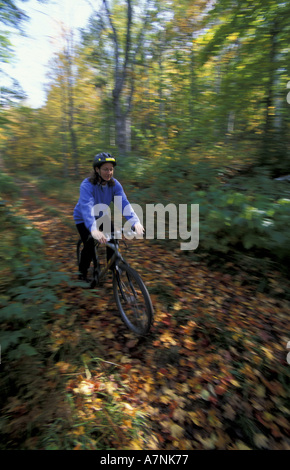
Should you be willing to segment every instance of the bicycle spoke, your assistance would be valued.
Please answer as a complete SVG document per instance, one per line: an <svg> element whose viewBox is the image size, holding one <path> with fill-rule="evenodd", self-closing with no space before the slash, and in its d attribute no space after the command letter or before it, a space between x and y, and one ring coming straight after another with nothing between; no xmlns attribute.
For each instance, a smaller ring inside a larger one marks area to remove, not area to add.
<svg viewBox="0 0 290 470"><path fill-rule="evenodd" d="M119 254L117 255L117 265L114 269L113 274L113 285L114 295L118 309L123 320L127 327L137 335L146 335L150 330L153 320L154 313L150 297L145 285L142 280L139 274L127 264ZM107 265L106 258L106 251L96 244L95 249L93 263L93 281L91 286L100 285L101 280L106 274ZM77 261L79 266L82 246L82 242L80 240L77 245ZM109 242L107 245L113 250L115 249Z"/></svg>
<svg viewBox="0 0 290 470"><path fill-rule="evenodd" d="M139 275L133 269L126 265L122 265L116 272L114 278L114 291L115 297L122 319L131 330L135 333L141 335L148 333L153 319L153 310L149 295L145 286Z"/></svg>

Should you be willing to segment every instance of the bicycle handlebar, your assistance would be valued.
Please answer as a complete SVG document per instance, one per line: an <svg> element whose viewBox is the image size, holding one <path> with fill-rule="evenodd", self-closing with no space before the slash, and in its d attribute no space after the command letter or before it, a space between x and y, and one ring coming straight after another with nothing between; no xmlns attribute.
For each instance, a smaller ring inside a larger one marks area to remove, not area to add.
<svg viewBox="0 0 290 470"><path fill-rule="evenodd" d="M137 233L133 230L129 230L120 229L122 230L118 230L113 233L106 233L104 234L108 241L111 240L117 240L122 239L122 234L124 234L126 239L127 237L130 239L136 237L137 235Z"/></svg>
<svg viewBox="0 0 290 470"><path fill-rule="evenodd" d="M137 234L133 229L131 230L124 230L123 228L120 230L118 230L113 233L104 233L104 235L107 240L107 242L103 244L113 247L113 244L110 243L110 240L121 240L122 238L122 234L124 234L126 239L132 239L137 236ZM90 234L88 237L88 240L94 237ZM94 240L98 241L97 239Z"/></svg>

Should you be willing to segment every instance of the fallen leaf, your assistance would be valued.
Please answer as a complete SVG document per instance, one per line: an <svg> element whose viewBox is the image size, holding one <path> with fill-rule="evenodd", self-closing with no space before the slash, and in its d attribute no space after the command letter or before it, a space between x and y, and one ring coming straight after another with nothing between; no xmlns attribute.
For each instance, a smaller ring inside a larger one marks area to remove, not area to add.
<svg viewBox="0 0 290 470"><path fill-rule="evenodd" d="M258 385L255 389L256 395L260 398L264 398L266 395L266 390L264 386L262 385Z"/></svg>
<svg viewBox="0 0 290 470"><path fill-rule="evenodd" d="M178 407L174 410L172 415L173 419L181 423L184 423L185 420L187 415L187 412L183 410L184 409Z"/></svg>
<svg viewBox="0 0 290 470"><path fill-rule="evenodd" d="M240 441L238 441L237 440L236 445L239 451L240 450L252 450L251 448L247 446L244 442Z"/></svg>
<svg viewBox="0 0 290 470"><path fill-rule="evenodd" d="M181 439L183 437L184 433L184 429L178 425L177 424L173 424L170 426L171 436L177 439Z"/></svg>
<svg viewBox="0 0 290 470"><path fill-rule="evenodd" d="M268 440L268 438L264 435L260 433L258 433L254 435L254 442L257 447L261 449L262 448L267 448Z"/></svg>
<svg viewBox="0 0 290 470"><path fill-rule="evenodd" d="M235 411L230 404L226 404L224 407L224 414L225 418L227 418L232 421L234 420L236 416L236 412Z"/></svg>
<svg viewBox="0 0 290 470"><path fill-rule="evenodd" d="M215 445L218 439L216 435L215 434L211 434L211 436L207 438L203 438L201 435L197 434L196 433L196 437L203 446L205 450L211 450L215 449Z"/></svg>
<svg viewBox="0 0 290 470"><path fill-rule="evenodd" d="M130 349L134 348L137 344L138 343L138 339L133 339L129 341L126 344L126 346Z"/></svg>

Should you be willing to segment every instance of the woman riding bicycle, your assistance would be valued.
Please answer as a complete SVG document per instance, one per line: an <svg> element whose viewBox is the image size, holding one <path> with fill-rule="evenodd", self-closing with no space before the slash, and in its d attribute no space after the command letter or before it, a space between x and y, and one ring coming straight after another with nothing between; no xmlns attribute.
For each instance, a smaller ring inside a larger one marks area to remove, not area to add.
<svg viewBox="0 0 290 470"><path fill-rule="evenodd" d="M80 188L80 197L73 214L77 229L83 242L84 247L81 254L81 259L79 267L80 274L79 278L87 283L87 272L93 258L94 246L94 237L101 243L106 243L107 239L102 231L105 220L102 211L94 216L94 206L101 205L97 207L108 207L117 195L122 202L122 207L119 208L123 215L123 211L126 206L131 207L131 213L128 215L127 209L125 217L132 223L132 227L138 236L144 233L144 229L137 215L133 210L124 192L122 185L113 176L114 168L116 165L116 160L110 153L100 153L94 157L92 174L82 182ZM109 249L107 253L108 259L110 255ZM111 222L111 229L113 232L113 226ZM98 224L98 219L103 223Z"/></svg>

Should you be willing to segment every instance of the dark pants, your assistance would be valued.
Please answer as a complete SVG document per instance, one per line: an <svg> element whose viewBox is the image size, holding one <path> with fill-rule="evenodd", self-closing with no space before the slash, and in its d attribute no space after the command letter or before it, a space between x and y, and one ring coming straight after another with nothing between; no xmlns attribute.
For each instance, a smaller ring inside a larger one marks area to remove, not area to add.
<svg viewBox="0 0 290 470"><path fill-rule="evenodd" d="M81 239L83 243L83 249L81 253L79 270L85 277L93 259L94 255L94 239L90 236L91 234L89 230L86 227L84 223L81 223L76 225L78 231L80 235ZM110 259L114 252L109 248L107 246L107 261ZM111 228L112 232L115 230L112 223ZM102 224L99 229L102 230Z"/></svg>

